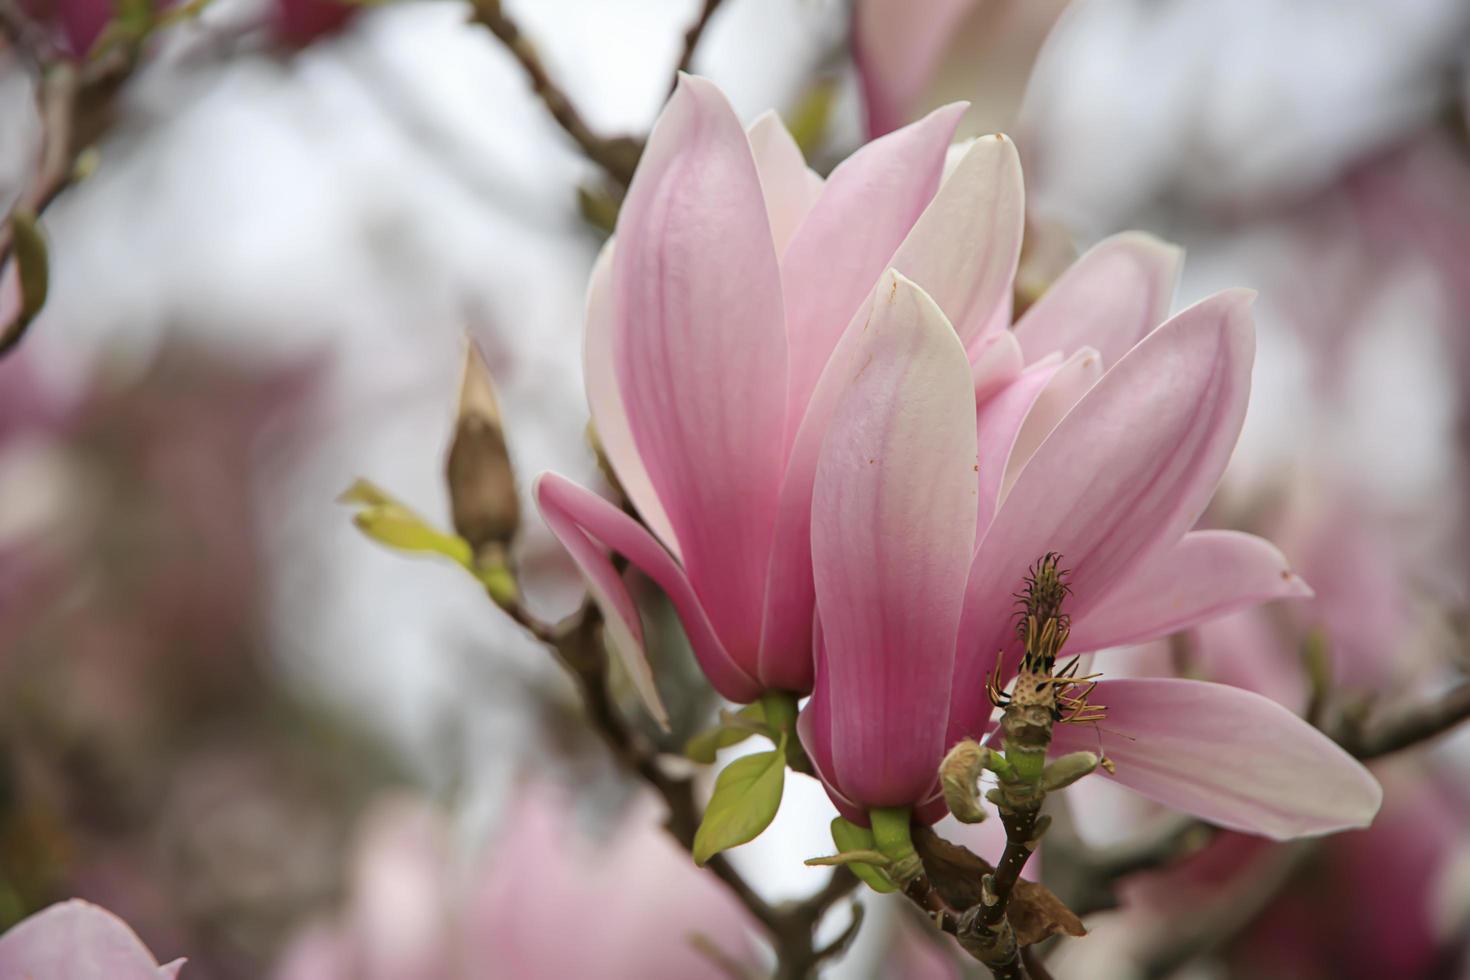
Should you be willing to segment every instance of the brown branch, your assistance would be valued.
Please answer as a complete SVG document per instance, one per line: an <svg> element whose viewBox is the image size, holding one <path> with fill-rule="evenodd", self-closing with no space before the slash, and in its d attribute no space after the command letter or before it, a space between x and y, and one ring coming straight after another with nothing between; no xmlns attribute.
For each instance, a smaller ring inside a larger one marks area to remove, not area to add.
<svg viewBox="0 0 1470 980"><path fill-rule="evenodd" d="M604 137L594 131L566 93L551 76L534 47L522 32L519 26L503 9L500 0L472 0L473 21L488 29L520 64L533 90L556 122L580 148L585 156L602 168L610 178L623 188L629 187L641 150L641 143L626 137Z"/></svg>
<svg viewBox="0 0 1470 980"><path fill-rule="evenodd" d="M1371 760L1429 741L1470 719L1470 681L1463 681L1437 698L1420 704L1398 708L1385 716L1368 723L1348 719L1336 739L1344 748L1360 760Z"/></svg>
<svg viewBox="0 0 1470 980"><path fill-rule="evenodd" d="M670 96L677 87L679 74L691 71L698 47L711 18L721 4L723 0L704 0L699 14L685 33L682 51L669 90Z"/></svg>
<svg viewBox="0 0 1470 980"><path fill-rule="evenodd" d="M555 625L540 620L518 600L501 603L501 608L534 637L551 648L574 679L591 724L621 764L632 771L658 793L668 809L665 829L688 851L702 818L692 779L670 775L660 763L658 749L626 724L613 702L608 689L600 612L589 600L578 611ZM815 929L829 909L858 886L858 879L847 868L837 867L823 888L805 900L774 906L759 895L723 854L715 854L705 866L722 881L767 932L778 954L778 978L794 980L810 976L821 962L842 953L852 938L848 935L818 950L813 944ZM857 916L849 932L857 930L861 917Z"/></svg>

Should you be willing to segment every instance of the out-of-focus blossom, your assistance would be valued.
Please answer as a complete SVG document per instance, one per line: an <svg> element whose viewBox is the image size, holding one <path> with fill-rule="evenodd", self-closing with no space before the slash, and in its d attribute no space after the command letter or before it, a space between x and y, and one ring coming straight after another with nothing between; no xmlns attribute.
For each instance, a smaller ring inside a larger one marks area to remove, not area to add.
<svg viewBox="0 0 1470 980"><path fill-rule="evenodd" d="M823 183L807 169L792 139L774 116L764 116L744 133L724 97L708 81L685 77L655 127L611 242L599 262L590 288L585 370L596 430L622 486L657 540L604 501L552 475L539 482L538 501L548 522L583 567L649 700L653 683L641 661L638 618L616 573L593 541L620 551L661 585L674 601L705 672L721 695L749 702L766 690L809 691L812 681L811 485L818 449L838 391L817 383L843 332L864 320L879 273L891 265L921 284L944 310L964 341L976 341L1008 321L1010 285L1021 238L1020 173L1013 145L1001 136L977 142L941 189L946 150L962 106L947 107L856 152Z"/></svg>
<svg viewBox="0 0 1470 980"><path fill-rule="evenodd" d="M86 57L115 15L113 0L26 0L23 4L33 16L54 28L64 49L75 58Z"/></svg>
<svg viewBox="0 0 1470 980"><path fill-rule="evenodd" d="M278 980L435 980L441 977L503 975L535 980L587 975L655 980L723 976L719 962L749 963L752 952L747 914L715 878L695 868L660 828L652 802L640 799L605 838L593 839L575 825L569 800L544 786L526 789L469 875L455 858L444 818L419 800L399 799L383 805L370 817L360 844L349 906L341 922L307 929L287 953L275 975Z"/></svg>
<svg viewBox="0 0 1470 980"><path fill-rule="evenodd" d="M878 137L909 122L924 110L954 97L973 100L963 128L972 133L1012 129L1034 58L1053 23L1066 5L1066 0L927 0L918 4L904 0L859 0L853 9L852 48L861 84L869 136Z"/></svg>
<svg viewBox="0 0 1470 980"><path fill-rule="evenodd" d="M1221 4L1206 0L1087 0L1074 4L1052 32L1040 54L1022 112L1021 133L1041 212L1095 234L1133 221L1141 209L1163 197L1179 197L1216 207L1271 202L1324 183L1367 150L1399 139L1432 118L1446 95L1445 77L1463 53L1470 12L1460 0L1373 0L1345 6L1328 2L1253 0Z"/></svg>
<svg viewBox="0 0 1470 980"><path fill-rule="evenodd" d="M863 91L869 136L876 138L907 123L925 87L931 82L943 54L959 24L982 0L931 0L925 3L905 3L898 0L860 0L853 6L852 43Z"/></svg>
<svg viewBox="0 0 1470 980"><path fill-rule="evenodd" d="M180 974L184 958L161 966L130 927L111 912L85 901L73 900L53 905L17 924L0 938L0 977L16 980L172 980Z"/></svg>
<svg viewBox="0 0 1470 980"><path fill-rule="evenodd" d="M361 5L337 0L274 0L272 7L271 29L275 40L289 47L304 47L312 42L339 32L363 9Z"/></svg>

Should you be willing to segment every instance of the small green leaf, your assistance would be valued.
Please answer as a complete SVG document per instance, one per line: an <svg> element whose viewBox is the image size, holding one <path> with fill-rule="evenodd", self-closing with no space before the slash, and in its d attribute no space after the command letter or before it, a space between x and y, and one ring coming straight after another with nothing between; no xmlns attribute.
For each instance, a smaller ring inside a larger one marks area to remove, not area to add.
<svg viewBox="0 0 1470 980"><path fill-rule="evenodd" d="M10 216L13 251L20 286L21 304L16 329L23 329L40 311L46 302L49 286L49 260L46 242L33 213L17 207Z"/></svg>
<svg viewBox="0 0 1470 980"><path fill-rule="evenodd" d="M763 726L763 713L760 703L745 706L728 720L722 711L722 720L720 724L696 734L686 742L684 753L690 760L703 764L714 764L718 750L740 743L752 735L758 733ZM731 724L731 719L742 719L750 724Z"/></svg>
<svg viewBox="0 0 1470 980"><path fill-rule="evenodd" d="M353 518L354 524L376 541L401 551L440 554L473 571L473 557L471 547L464 539L435 529L414 512L368 481L358 479L338 498L339 502L364 505Z"/></svg>
<svg viewBox="0 0 1470 980"><path fill-rule="evenodd" d="M873 832L869 829L854 824L841 817L833 818L830 826L832 838L839 852L846 853L875 850L876 844ZM849 863L849 867L859 878L875 891L882 893L889 893L895 891L896 887L883 871L871 864L859 863Z"/></svg>
<svg viewBox="0 0 1470 980"><path fill-rule="evenodd" d="M753 840L772 822L779 808L784 784L785 762L785 740L783 736L777 749L745 756L734 761L720 773L712 796L694 840L692 850L696 863L702 866L716 853Z"/></svg>
<svg viewBox="0 0 1470 980"><path fill-rule="evenodd" d="M805 860L804 864L808 866L830 866L864 864L875 866L880 866L886 863L886 857L877 851L869 849L843 852L834 855L817 857Z"/></svg>

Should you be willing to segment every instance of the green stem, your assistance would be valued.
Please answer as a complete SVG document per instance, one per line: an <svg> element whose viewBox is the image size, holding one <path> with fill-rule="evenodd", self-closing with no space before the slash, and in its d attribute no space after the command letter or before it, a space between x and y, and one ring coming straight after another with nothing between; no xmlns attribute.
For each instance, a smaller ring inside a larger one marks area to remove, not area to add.
<svg viewBox="0 0 1470 980"><path fill-rule="evenodd" d="M779 747L782 735L786 736L786 760L788 767L794 771L811 775L813 771L811 764L804 751L796 731L797 707L798 696L791 692L772 690L763 694L759 701L763 714L763 719L773 743Z"/></svg>

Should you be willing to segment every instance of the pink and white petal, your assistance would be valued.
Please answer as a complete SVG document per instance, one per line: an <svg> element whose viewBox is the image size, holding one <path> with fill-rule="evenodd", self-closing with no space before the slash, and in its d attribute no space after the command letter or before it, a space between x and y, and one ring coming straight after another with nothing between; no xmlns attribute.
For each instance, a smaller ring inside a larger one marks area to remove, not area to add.
<svg viewBox="0 0 1470 980"><path fill-rule="evenodd" d="M928 796L944 746L945 719L938 707L947 703L953 663L953 642L974 535L977 488L972 380L964 350L938 306L917 285L891 270L880 284L874 312L863 335L863 355L827 431L818 461L812 501L812 544L814 581L826 652L825 695L830 698L833 776L847 796L864 807L913 805Z"/></svg>
<svg viewBox="0 0 1470 980"><path fill-rule="evenodd" d="M130 927L116 915L90 902L75 899L52 905L23 920L0 937L0 978L43 978L50 980L157 980L177 973L180 962L161 968L156 959Z"/></svg>
<svg viewBox="0 0 1470 980"><path fill-rule="evenodd" d="M819 780L827 791L829 798L845 819L867 826L867 816L864 810L845 795L835 781L832 749L830 699L825 683L828 677L821 627L819 618L815 623L812 648L815 665L814 693L797 718L797 734Z"/></svg>
<svg viewBox="0 0 1470 980"><path fill-rule="evenodd" d="M1073 616L1068 648L1077 652L1145 642L1263 602L1289 598L1310 598L1313 593L1304 580L1292 571L1284 555L1268 540L1246 533L1228 530L1209 530L1186 533L1174 547L1132 574L1083 615Z"/></svg>
<svg viewBox="0 0 1470 980"><path fill-rule="evenodd" d="M609 560L604 547L620 553L657 584L669 598L683 624L698 662L713 686L724 698L743 703L753 702L762 694L760 685L728 655L682 570L647 531L608 501L556 474L547 472L538 477L532 491L544 520L578 565L601 611L615 651L643 701L660 724L667 726L667 714L658 695L644 651L640 616L623 580Z"/></svg>
<svg viewBox="0 0 1470 980"><path fill-rule="evenodd" d="M1060 355L1052 355L1026 368L1015 381L979 405L977 413L978 462L979 466L979 523L976 531L981 534L987 530L999 504L1008 462L1017 436L1037 399L1063 364Z"/></svg>
<svg viewBox="0 0 1470 980"><path fill-rule="evenodd" d="M893 257L891 265L920 285L947 315L967 349L983 335L1008 326L1012 285L1019 257L1024 227L1024 193L1020 161L1014 144L1006 136L994 134L975 141L951 174L947 176Z"/></svg>
<svg viewBox="0 0 1470 980"><path fill-rule="evenodd" d="M814 184L799 147L774 110L769 110L761 115L748 127L747 132L760 180L777 255L783 252L820 193L822 183L819 176Z"/></svg>
<svg viewBox="0 0 1470 980"><path fill-rule="evenodd" d="M1052 376L1033 403L1016 436L1006 463L1004 476L997 504L1005 499L1025 466L1061 420L1102 377L1103 366L1100 354L1091 347L1082 347L1075 350Z"/></svg>
<svg viewBox="0 0 1470 980"><path fill-rule="evenodd" d="M1369 771L1318 730L1278 704L1258 694L1226 685L1184 679L1140 679L1099 682L1089 701L1107 707L1107 718L1097 726L1057 725L1052 751L1101 750L1117 766L1112 778L1144 796L1226 828L1282 840L1368 826L1382 803L1382 789Z"/></svg>
<svg viewBox="0 0 1470 980"><path fill-rule="evenodd" d="M1022 351L1012 332L1008 330L989 334L980 338L971 348L969 354L972 364L972 372L977 405L982 404L1019 377L1025 365Z"/></svg>
<svg viewBox="0 0 1470 980"><path fill-rule="evenodd" d="M869 138L876 138L905 124L938 68L939 62L961 21L975 5L976 0L937 0L916 11L906 0L859 0L854 11L852 43L864 100Z"/></svg>
<svg viewBox="0 0 1470 980"><path fill-rule="evenodd" d="M956 690L976 692L956 703L950 737L962 737L982 723L990 708L982 692L997 651L1005 651L1004 674L1008 677L1020 655L1013 631L1013 596L1033 562L1049 552L1059 552L1073 588L1068 612L1079 621L1135 569L1169 549L1197 521L1217 483L1238 437L1249 393L1255 334L1248 310L1253 293L1239 289L1215 295L1186 310L1150 335L1104 375L1042 443L1001 505L972 565L957 657Z"/></svg>
<svg viewBox="0 0 1470 980"><path fill-rule="evenodd" d="M617 381L613 343L614 315L612 288L612 261L615 239L610 239L601 250L592 271L588 292L583 354L584 377L589 407L599 443L624 493L647 525L676 557L680 554L676 536L635 446Z"/></svg>
<svg viewBox="0 0 1470 980"><path fill-rule="evenodd" d="M862 147L832 172L821 194L781 257L781 271L791 352L788 405L792 436L834 347L939 186L945 152L965 106L956 103L933 112L920 121Z"/></svg>
<svg viewBox="0 0 1470 980"><path fill-rule="evenodd" d="M1097 349L1110 367L1167 317L1182 265L1183 249L1142 232L1125 232L1106 238L1076 260L1022 317L1014 330L1029 360L1054 351L1070 353L1083 344Z"/></svg>
<svg viewBox="0 0 1470 980"><path fill-rule="evenodd" d="M678 541L685 570L720 637L737 656L745 650L753 657L759 644L766 569L784 460L785 408L770 394L785 385L787 353L779 271L758 175L747 138L726 98L709 81L685 75L657 122L620 214L613 264L615 318L613 342L618 380L634 441Z"/></svg>

